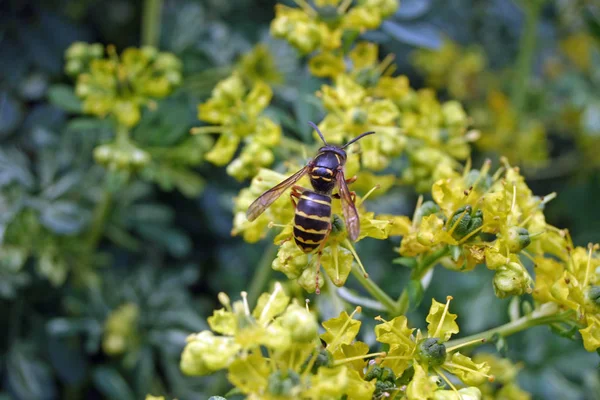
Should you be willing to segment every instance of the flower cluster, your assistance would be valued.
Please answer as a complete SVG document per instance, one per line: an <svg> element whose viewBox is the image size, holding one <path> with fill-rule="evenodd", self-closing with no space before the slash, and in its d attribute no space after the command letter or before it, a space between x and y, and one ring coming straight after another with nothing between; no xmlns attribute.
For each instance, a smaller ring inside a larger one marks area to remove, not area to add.
<svg viewBox="0 0 600 400"><path fill-rule="evenodd" d="M600 256L596 253L600 246L590 244L587 249L574 246L567 231L552 232L553 241L545 246L546 255L535 257L536 286L533 294L534 298L541 302L550 302L557 303L562 309L571 310L569 322L572 327L579 330L586 350L594 351L600 348L600 285Z"/></svg>
<svg viewBox="0 0 600 400"><path fill-rule="evenodd" d="M506 95L500 80L500 74L489 73L486 69L487 59L482 49L477 47L463 48L447 38L438 50L421 49L416 51L413 58L414 65L425 75L428 85L436 89L446 89L451 96L464 102L473 120L473 124L482 134L477 144L481 149L496 151L504 155L512 162L536 166L542 165L548 158L548 147L545 128L538 119L530 117L515 105L513 100Z"/></svg>
<svg viewBox="0 0 600 400"><path fill-rule="evenodd" d="M155 107L154 99L162 98L168 95L182 82L181 61L171 53L161 52L152 47L126 48L119 57L113 45L105 47L99 44L88 44L81 42L76 42L69 47L65 53L66 63L65 70L77 79L75 90L76 95L83 100L83 112L102 118L109 116L116 122L116 141L97 146L94 150L94 157L97 162L113 170L131 171L140 169L148 165L151 160L150 154L136 145L129 137L129 131L140 122L142 106Z"/></svg>
<svg viewBox="0 0 600 400"><path fill-rule="evenodd" d="M249 222L246 217L246 212L250 204L261 194L284 180L287 176L267 169L262 169L252 181L250 187L243 189L235 200L233 235L241 234L247 242L256 242L265 236L269 228L276 226L283 228L273 241L280 246L276 258L272 264L273 269L284 273L289 279L293 279L309 293L319 289L318 282L325 283L320 271L322 266L327 275L336 286L343 286L356 261L365 274L362 264L347 234L342 216L341 202L334 199L332 210L332 229L320 255L310 255L303 252L294 242L292 233L294 209L287 194L284 194L277 200L261 215L256 220ZM370 193L361 198L357 196L356 203L360 221L360 233L358 240L368 237L379 239L385 239L404 230L399 228L404 222L404 218L392 216L377 216L372 212L367 211L363 203ZM298 184L308 186L308 178L304 177Z"/></svg>
<svg viewBox="0 0 600 400"><path fill-rule="evenodd" d="M105 353L111 355L119 355L130 349L135 344L137 332L136 326L139 315L139 309L135 303L127 303L116 309L109 315L105 322L102 346Z"/></svg>
<svg viewBox="0 0 600 400"><path fill-rule="evenodd" d="M324 323L325 333L319 336L316 318L308 309L290 301L280 284L276 283L273 292L261 295L254 310L250 311L245 292L242 293L242 301L231 302L223 292L218 295L224 308L217 311L207 320L212 331L205 331L189 336L181 360L181 369L187 375L204 375L227 368L229 381L250 399L340 398L345 395L353 399L370 399L376 387L374 383L363 380L363 370L366 363L368 348L364 343L353 342L360 328L360 323L343 311L338 317Z"/></svg>
<svg viewBox="0 0 600 400"><path fill-rule="evenodd" d="M398 0L360 0L353 5L353 0L316 0L314 8L305 0L295 0L301 8L292 8L277 3L275 11L276 15L271 25L271 32L274 37L285 39L303 54L319 51L322 56L335 58L335 53L341 50L343 44L344 34L349 33L356 37L358 33L379 27L383 19L393 14L398 6Z"/></svg>
<svg viewBox="0 0 600 400"><path fill-rule="evenodd" d="M496 272L493 281L496 296L503 297L531 292L532 279L521 261L521 255L531 258L544 252L542 246L531 241L538 239L542 241L546 240L544 233L553 227L546 224L542 206L554 196L542 198L533 195L516 167L511 167L505 160L505 165L492 176L489 173L490 163L486 162L480 170L466 168L462 175L456 173L453 177L437 181L432 188L433 202L425 202L417 208L411 229L403 238L400 249L401 255L412 257L433 252L442 248L447 250L447 256L441 261L445 267L466 272L483 263Z"/></svg>
<svg viewBox="0 0 600 400"><path fill-rule="evenodd" d="M215 125L205 126L192 129L191 134L202 134L219 133L219 138L212 149L205 155L205 159L218 166L223 166L228 164L227 169L228 174L240 180L253 177L260 168L270 166L274 160L273 148L279 143L281 136L281 129L279 125L262 114L264 110L269 104L273 93L270 87L262 81L256 81L250 88L237 72L233 75L218 83L212 92L211 98L198 106L198 119ZM237 158L232 159L242 141L245 145Z"/></svg>
<svg viewBox="0 0 600 400"><path fill-rule="evenodd" d="M403 171L403 182L414 185L418 191L427 191L436 180L450 176L459 164L458 160L465 160L470 154L470 142L478 138L477 132L468 130L469 120L461 105L455 101L439 102L433 91L426 89L416 91L411 88L405 76L392 77L375 74L373 79L365 81L361 75L344 73L336 76L333 85L324 85L320 92L324 107L328 113L319 126L323 131L327 132L332 143L340 143L366 130L375 130L377 134L365 138L361 144L361 162L364 167L373 171L379 171L388 167L393 159L406 152L410 166Z"/></svg>
<svg viewBox="0 0 600 400"><path fill-rule="evenodd" d="M377 341L388 346L389 350L377 363L373 364L373 369L382 368L390 368L403 386L394 389L404 391L407 399L417 399L482 398L478 387L495 378L489 374L490 367L486 362L476 363L469 357L456 350L471 343L449 347L446 343L452 336L460 331L456 321L457 315L449 312L449 303L452 298L448 297L445 304L433 300L427 318L427 334L411 329L405 316L400 316L388 321L380 317L375 318L382 323L374 327ZM451 374L466 386L458 390L446 373ZM444 381L451 390L443 389Z"/></svg>
<svg viewBox="0 0 600 400"><path fill-rule="evenodd" d="M369 345L356 340L362 323L353 317L361 310L357 308L350 316L345 312L323 323L324 333L319 336L316 319L307 309L291 302L280 285L276 284L272 293L266 293L261 296L255 309L251 313L244 291L241 300L232 304L224 292L218 296L224 308L217 311L207 320L212 330L190 335L181 360L181 370L188 375L203 375L227 368L229 381L249 399L340 398L363 400L389 398L406 398L410 400L433 399L481 399L480 387L495 379L486 360L479 362L457 351L472 342L454 346L446 344L452 335L458 333L457 316L449 312L450 296L445 304L433 300L427 319L427 334L409 328L406 316L400 316L388 321L380 317L375 318L381 323L375 326L375 338L387 351L369 353ZM507 372L502 376L503 382L510 382L513 378ZM448 374L456 378L465 387L461 387ZM503 365L497 368L502 373Z"/></svg>
<svg viewBox="0 0 600 400"><path fill-rule="evenodd" d="M181 63L173 54L159 51L152 47L132 48L126 48L119 57L114 46L106 46L107 57L104 57L105 50L101 44L88 44L81 42L76 42L68 48L65 55L66 61L66 73L77 77L75 92L83 101L83 112L100 117L105 117L109 115L115 118L118 123L128 128L135 126L141 118L141 107L145 105L152 105L151 99L162 98L171 93L173 89L182 82Z"/></svg>

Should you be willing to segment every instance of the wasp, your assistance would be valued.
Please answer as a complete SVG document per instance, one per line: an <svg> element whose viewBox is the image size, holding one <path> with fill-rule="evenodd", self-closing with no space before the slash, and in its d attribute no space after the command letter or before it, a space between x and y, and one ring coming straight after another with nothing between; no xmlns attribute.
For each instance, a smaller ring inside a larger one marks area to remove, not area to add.
<svg viewBox="0 0 600 400"><path fill-rule="evenodd" d="M291 186L290 196L295 209L293 236L296 244L305 253L310 253L316 250L320 253L332 229L331 216L331 208L332 196L341 200L343 213L349 238L354 242L358 238L360 231L359 217L354 202L355 198L354 193L349 191L348 184L356 181L356 176L346 180L344 173L344 167L347 157L345 148L362 138L375 132L364 132L341 147L328 144L319 129L312 121L308 123L317 132L324 144L318 151L316 156L308 162L306 166L260 196L250 205L247 211L247 217L249 221L253 221L259 216ZM307 174L309 175L312 190L294 184ZM332 194L337 185L338 193Z"/></svg>

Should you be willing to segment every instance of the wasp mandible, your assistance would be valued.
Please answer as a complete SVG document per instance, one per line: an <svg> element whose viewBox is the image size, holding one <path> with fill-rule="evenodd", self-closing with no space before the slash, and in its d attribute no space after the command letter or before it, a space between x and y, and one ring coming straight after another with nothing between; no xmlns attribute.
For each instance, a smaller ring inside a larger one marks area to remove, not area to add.
<svg viewBox="0 0 600 400"><path fill-rule="evenodd" d="M328 144L319 129L312 121L308 123L317 132L324 144L318 151L317 155L303 168L282 182L265 192L250 205L247 211L247 217L249 221L253 221L260 215L289 188L293 188L290 195L295 208L293 234L295 242L303 252L310 253L317 249L321 251L331 231L331 205L332 197L341 199L343 213L349 238L354 242L358 238L360 231L359 217L356 208L353 195L348 188L348 183L355 182L356 176L347 180L344 175L344 167L347 157L344 149L365 136L376 133L372 131L363 133L341 147ZM305 174L309 174L312 190L295 185ZM337 185L339 193L331 194Z"/></svg>

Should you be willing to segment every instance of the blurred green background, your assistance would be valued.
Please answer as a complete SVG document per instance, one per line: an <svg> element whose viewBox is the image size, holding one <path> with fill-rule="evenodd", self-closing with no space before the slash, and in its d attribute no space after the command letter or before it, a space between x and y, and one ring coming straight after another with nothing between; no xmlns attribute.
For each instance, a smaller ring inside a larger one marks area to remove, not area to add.
<svg viewBox="0 0 600 400"><path fill-rule="evenodd" d="M229 74L233 65L258 42L266 42L285 80L276 90L270 112L278 117L287 135L308 143L312 141L306 122L322 118L313 93L324 81L310 76L304 63L286 43L268 37L275 0L138 1L116 0L0 0L0 297L0 399L140 399L150 392L184 400L205 398L228 391L224 375L188 379L179 372L178 362L187 334L202 330L221 290L232 295L248 289L255 270L271 247L267 240L251 245L231 236L233 197L248 184L235 181L220 168L201 162L205 139L190 140L189 129L198 124L196 106L208 97L215 83ZM464 103L483 139L473 157L473 166L503 154L521 166L534 193L542 195L556 191L559 197L546 207L548 223L569 229L577 246L598 240L600 229L600 173L600 5L592 0L546 0L533 21L534 43L523 40L529 17L522 2L507 0L404 0L395 16L364 37L381 45L380 59L393 52L399 73L407 75L415 88L434 86L442 99L456 98ZM76 40L115 45L118 50L139 45L148 23L144 13L154 4L161 4L159 49L175 53L183 62L183 84L172 95L158 102L155 112L146 110L131 136L141 145L185 155L187 162L161 165L160 170L140 175L121 188L108 207L104 234L91 261L85 258L83 242L93 223L108 172L93 161L92 149L112 135L110 125L96 118L78 116L71 80L63 73L65 49ZM581 345L539 327L510 338L504 350L509 358L528 366L519 375L520 384L538 399L600 399L599 355L586 353ZM507 321L508 300L494 298L490 271L480 268L465 275L438 268L424 298L453 296L463 334L475 333ZM391 262L398 240L360 242L357 248L373 279L393 296L399 295L408 272ZM400 187L368 204L371 210L411 215L418 195L409 187ZM502 101L518 101L519 125L502 112ZM325 318L338 314L338 306L323 297L316 299ZM513 72L525 67L527 82L516 90ZM424 321L429 300L412 312L415 321ZM516 91L524 92L504 99L500 94ZM364 324L370 324L372 314L364 313Z"/></svg>

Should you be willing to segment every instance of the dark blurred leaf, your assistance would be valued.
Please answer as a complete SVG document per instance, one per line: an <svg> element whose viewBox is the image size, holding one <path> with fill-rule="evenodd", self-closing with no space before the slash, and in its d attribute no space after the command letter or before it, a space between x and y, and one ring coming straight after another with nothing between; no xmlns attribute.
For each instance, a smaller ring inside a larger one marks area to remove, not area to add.
<svg viewBox="0 0 600 400"><path fill-rule="evenodd" d="M16 128L23 117L20 104L9 94L3 90L0 94L0 138L8 135Z"/></svg>
<svg viewBox="0 0 600 400"><path fill-rule="evenodd" d="M407 290L409 299L409 310L415 310L421 303L423 299L424 291L422 284L419 280L410 280L407 286Z"/></svg>
<svg viewBox="0 0 600 400"><path fill-rule="evenodd" d="M430 8L433 0L402 0L399 7L394 16L397 19L405 20L409 20L417 18L423 16Z"/></svg>
<svg viewBox="0 0 600 400"><path fill-rule="evenodd" d="M127 380L116 370L112 368L103 366L96 368L93 372L93 380L95 385L102 394L109 400L136 400L136 397L127 383Z"/></svg>
<svg viewBox="0 0 600 400"><path fill-rule="evenodd" d="M81 102L74 92L72 87L68 85L62 84L55 84L50 87L48 91L48 99L50 103L66 111L74 113L78 113L82 112L82 106Z"/></svg>
<svg viewBox="0 0 600 400"><path fill-rule="evenodd" d="M79 118L74 118L67 123L66 129L76 131L86 131L100 129L106 129L110 127L109 121L95 118L81 117L77 117Z"/></svg>
<svg viewBox="0 0 600 400"><path fill-rule="evenodd" d="M79 385L86 378L88 366L88 362L81 350L77 340L62 339L50 337L47 342L47 349L50 361L58 376L65 384L72 385Z"/></svg>
<svg viewBox="0 0 600 400"><path fill-rule="evenodd" d="M22 152L15 148L7 148L3 149L0 149L0 187L2 187L15 182L30 189L34 183L34 179L29 169L29 161L26 156Z"/></svg>
<svg viewBox="0 0 600 400"><path fill-rule="evenodd" d="M390 21L384 21L382 25L383 31L387 33L395 39L403 43L409 44L414 46L432 49L436 49L440 47L442 42L439 30L431 24L427 22L403 22L402 24Z"/></svg>
<svg viewBox="0 0 600 400"><path fill-rule="evenodd" d="M40 222L49 229L58 234L72 234L80 232L88 217L88 213L74 202L61 200L49 204L41 211Z"/></svg>
<svg viewBox="0 0 600 400"><path fill-rule="evenodd" d="M225 397L217 396L212 396L207 400L228 400Z"/></svg>
<svg viewBox="0 0 600 400"><path fill-rule="evenodd" d="M135 368L135 385L136 393L140 397L144 397L154 381L154 367L155 363L152 349L148 346L144 346L140 351L136 367Z"/></svg>
<svg viewBox="0 0 600 400"><path fill-rule="evenodd" d="M6 377L7 387L10 393L18 400L37 400L50 399L54 398L56 390L50 370L47 365L34 355L31 348L26 348L21 345L14 345L8 354L6 362Z"/></svg>

